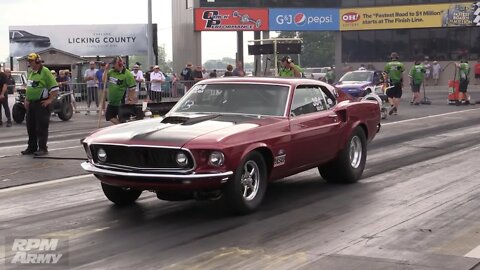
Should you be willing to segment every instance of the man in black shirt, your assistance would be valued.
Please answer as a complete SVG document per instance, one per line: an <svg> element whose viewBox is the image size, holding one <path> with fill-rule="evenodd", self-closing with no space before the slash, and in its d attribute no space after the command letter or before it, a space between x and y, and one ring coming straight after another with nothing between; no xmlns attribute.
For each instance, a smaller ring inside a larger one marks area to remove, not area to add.
<svg viewBox="0 0 480 270"><path fill-rule="evenodd" d="M11 119L11 115L8 102L8 88L15 87L15 82L11 75L11 71L9 69L5 69L5 72L0 72L0 126L4 125L3 124L2 119L2 114L1 107L3 107L5 111L5 115L7 118L7 122L6 126L11 128L12 124Z"/></svg>

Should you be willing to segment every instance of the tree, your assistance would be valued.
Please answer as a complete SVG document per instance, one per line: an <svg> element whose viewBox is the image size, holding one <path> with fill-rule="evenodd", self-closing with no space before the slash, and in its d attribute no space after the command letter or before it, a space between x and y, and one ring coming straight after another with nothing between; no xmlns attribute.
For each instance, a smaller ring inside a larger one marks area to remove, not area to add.
<svg viewBox="0 0 480 270"><path fill-rule="evenodd" d="M300 63L302 67L315 67L330 66L334 64L335 60L335 38L334 33L328 31L302 32L292 32L282 31L279 36L279 38L290 38L297 37L302 39L303 43L302 48L302 52L300 56ZM297 55L291 55L292 59L298 62Z"/></svg>
<svg viewBox="0 0 480 270"><path fill-rule="evenodd" d="M172 72L171 63L171 61L169 62L166 61L166 54L165 47L163 46L159 46L158 49L158 61L157 65L161 68L162 71L167 73ZM142 64L142 65L141 69L145 71L149 69L150 68L146 66L147 60L147 56L145 55L135 55L129 57L130 66L133 66L134 63L138 62Z"/></svg>

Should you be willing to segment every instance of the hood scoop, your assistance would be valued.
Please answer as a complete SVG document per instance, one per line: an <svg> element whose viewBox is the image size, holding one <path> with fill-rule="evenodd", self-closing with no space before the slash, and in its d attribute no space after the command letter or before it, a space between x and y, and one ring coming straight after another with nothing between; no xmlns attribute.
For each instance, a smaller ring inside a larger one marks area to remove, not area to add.
<svg viewBox="0 0 480 270"><path fill-rule="evenodd" d="M164 118L161 122L161 123L168 124L174 124L191 125L216 118L220 116L220 114L211 114L213 115L209 115L197 117L191 117L193 118L182 116L171 116Z"/></svg>

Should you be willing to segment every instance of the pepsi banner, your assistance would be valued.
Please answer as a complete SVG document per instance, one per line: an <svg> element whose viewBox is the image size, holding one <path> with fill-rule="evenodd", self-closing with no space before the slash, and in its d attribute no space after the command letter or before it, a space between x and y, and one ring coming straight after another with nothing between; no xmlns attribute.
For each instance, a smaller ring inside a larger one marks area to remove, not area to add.
<svg viewBox="0 0 480 270"><path fill-rule="evenodd" d="M278 9L269 9L269 22L270 30L275 31L322 31L320 30L339 31L339 9L317 9L313 8L297 9L291 9L282 8Z"/></svg>

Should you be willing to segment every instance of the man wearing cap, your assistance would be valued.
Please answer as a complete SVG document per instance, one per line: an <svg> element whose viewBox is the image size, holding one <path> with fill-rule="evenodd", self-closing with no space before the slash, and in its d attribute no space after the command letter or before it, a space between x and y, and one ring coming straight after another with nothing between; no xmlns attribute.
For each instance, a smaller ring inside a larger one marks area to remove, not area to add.
<svg viewBox="0 0 480 270"><path fill-rule="evenodd" d="M86 70L84 76L87 86L87 110L86 114L87 116L90 112L90 106L93 99L96 103L97 111L99 107L98 90L98 84L96 76L97 69L95 67L95 63L94 61L90 61L89 65L89 69Z"/></svg>
<svg viewBox="0 0 480 270"><path fill-rule="evenodd" d="M57 96L59 88L55 79L49 69L43 66L42 61L39 55L35 53L32 53L27 56L27 60L30 66L31 70L28 74L27 80L26 97L25 106L27 111L26 116L26 121L28 136L29 136L27 149L21 152L24 155L33 155L40 156L48 154L47 142L48 138L48 131L51 112L51 104Z"/></svg>
<svg viewBox="0 0 480 270"><path fill-rule="evenodd" d="M391 105L389 112L389 114L397 114L399 103L400 105L400 99L402 95L403 73L405 69L404 64L399 61L399 56L396 52L392 52L390 56L391 61L386 64L384 70L388 77L393 87L387 90L386 94Z"/></svg>
<svg viewBox="0 0 480 270"><path fill-rule="evenodd" d="M165 77L161 71L159 66L157 65L158 66L154 66L153 71L150 75L151 84L150 99L152 101L157 103L161 101L161 93L162 89L161 88L161 84L165 82Z"/></svg>
<svg viewBox="0 0 480 270"><path fill-rule="evenodd" d="M136 83L136 88L137 96L141 89L141 85L144 81L144 77L143 73L140 69L139 65L137 64L136 63L133 67L133 69L131 72L135 79Z"/></svg>
<svg viewBox="0 0 480 270"><path fill-rule="evenodd" d="M120 105L126 102L128 104L135 104L136 102L135 84L136 84L135 80L132 74L129 70L125 68L122 58L119 56L113 59L112 63L113 67L109 70L109 64L106 65L106 71L104 76L107 76L108 82L108 103L105 115L106 120L111 122L114 124L119 124L120 120L118 119L119 109Z"/></svg>
<svg viewBox="0 0 480 270"><path fill-rule="evenodd" d="M294 77L301 78L302 76L302 71L300 67L298 65L294 64L293 60L288 56L286 56L281 59L281 62L282 66L279 73L280 78L281 77Z"/></svg>

